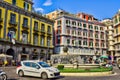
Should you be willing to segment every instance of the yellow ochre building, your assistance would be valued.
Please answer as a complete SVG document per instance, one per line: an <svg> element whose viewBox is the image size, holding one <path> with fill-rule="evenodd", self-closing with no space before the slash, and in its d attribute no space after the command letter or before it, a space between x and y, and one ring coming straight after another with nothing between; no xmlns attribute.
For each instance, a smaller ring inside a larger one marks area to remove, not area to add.
<svg viewBox="0 0 120 80"><path fill-rule="evenodd" d="M52 52L53 54L53 41L52 43L53 37L53 25L54 21L51 20L44 17L40 14L36 13L32 8L33 4L32 0L0 0L0 53L5 53L14 57L12 58L15 60L35 59L42 59L47 60L49 57Z"/></svg>

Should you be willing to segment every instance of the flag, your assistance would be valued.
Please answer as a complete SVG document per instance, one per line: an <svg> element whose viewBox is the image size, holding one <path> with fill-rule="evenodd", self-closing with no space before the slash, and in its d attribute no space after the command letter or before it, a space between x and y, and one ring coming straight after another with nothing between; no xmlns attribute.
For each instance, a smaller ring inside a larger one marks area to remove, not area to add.
<svg viewBox="0 0 120 80"><path fill-rule="evenodd" d="M9 31L7 35L9 38L11 37L11 33Z"/></svg>
<svg viewBox="0 0 120 80"><path fill-rule="evenodd" d="M15 40L16 39L12 38L12 43L15 44Z"/></svg>

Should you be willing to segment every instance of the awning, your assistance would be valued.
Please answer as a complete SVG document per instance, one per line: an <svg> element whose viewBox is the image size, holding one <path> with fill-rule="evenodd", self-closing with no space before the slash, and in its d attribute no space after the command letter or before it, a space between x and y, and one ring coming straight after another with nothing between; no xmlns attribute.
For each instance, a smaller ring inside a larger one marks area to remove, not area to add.
<svg viewBox="0 0 120 80"><path fill-rule="evenodd" d="M101 55L103 56L100 56L100 58L107 58L109 57L105 55Z"/></svg>
<svg viewBox="0 0 120 80"><path fill-rule="evenodd" d="M12 56L4 54L0 54L0 58L14 58Z"/></svg>

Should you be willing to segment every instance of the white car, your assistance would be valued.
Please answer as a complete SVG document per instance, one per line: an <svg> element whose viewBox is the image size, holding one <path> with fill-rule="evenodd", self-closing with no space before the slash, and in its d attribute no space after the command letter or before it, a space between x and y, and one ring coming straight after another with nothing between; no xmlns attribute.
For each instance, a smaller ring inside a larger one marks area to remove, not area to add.
<svg viewBox="0 0 120 80"><path fill-rule="evenodd" d="M57 68L51 67L47 64L48 63L37 61L27 60L25 61L21 61L20 65L17 67L16 72L20 77L24 76L28 76L41 77L44 79L51 78L55 78L60 76L60 72Z"/></svg>

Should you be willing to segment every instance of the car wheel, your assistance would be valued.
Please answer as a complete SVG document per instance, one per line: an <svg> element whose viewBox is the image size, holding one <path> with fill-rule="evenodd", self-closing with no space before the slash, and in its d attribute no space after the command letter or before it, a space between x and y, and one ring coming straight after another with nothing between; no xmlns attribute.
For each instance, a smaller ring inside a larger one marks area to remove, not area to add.
<svg viewBox="0 0 120 80"><path fill-rule="evenodd" d="M47 73L43 72L41 75L42 79L47 79L48 77Z"/></svg>
<svg viewBox="0 0 120 80"><path fill-rule="evenodd" d="M24 76L24 73L21 69L18 73L19 76L22 77Z"/></svg>
<svg viewBox="0 0 120 80"><path fill-rule="evenodd" d="M1 76L1 80L7 80L7 75L6 74L2 74Z"/></svg>

